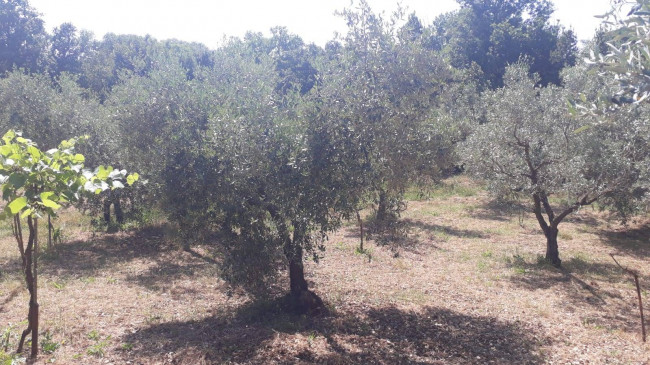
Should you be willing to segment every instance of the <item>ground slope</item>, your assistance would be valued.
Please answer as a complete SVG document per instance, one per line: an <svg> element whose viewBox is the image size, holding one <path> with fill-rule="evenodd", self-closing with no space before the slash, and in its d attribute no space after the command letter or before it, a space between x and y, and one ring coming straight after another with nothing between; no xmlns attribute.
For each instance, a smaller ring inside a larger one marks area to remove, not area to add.
<svg viewBox="0 0 650 365"><path fill-rule="evenodd" d="M465 179L453 179L428 200L411 201L403 217L410 236L395 247L381 247L369 242L365 253L357 253L358 229L352 222L331 237L320 263L307 262L308 281L327 303L331 314L315 318L284 314L275 300L252 302L245 294L227 287L218 277L218 259L207 244L184 252L168 239L172 236L164 226L120 234L79 233L86 226L64 219L67 240L43 257L40 294L42 326L51 353L41 355L39 362L98 364L222 364L306 364L313 363L336 364L368 363L385 364L534 364L538 363L613 364L642 364L650 362L649 347L641 343L636 293L632 282L608 256L614 252L621 263L641 272L641 284L649 288L650 227L642 219L624 228L591 208L581 211L560 227L560 251L565 270L556 270L538 259L544 251L544 238L531 215L515 206L499 206ZM5 228L0 246L0 329L9 330L9 350L14 349L26 315L28 297L19 273L17 248Z"/></svg>

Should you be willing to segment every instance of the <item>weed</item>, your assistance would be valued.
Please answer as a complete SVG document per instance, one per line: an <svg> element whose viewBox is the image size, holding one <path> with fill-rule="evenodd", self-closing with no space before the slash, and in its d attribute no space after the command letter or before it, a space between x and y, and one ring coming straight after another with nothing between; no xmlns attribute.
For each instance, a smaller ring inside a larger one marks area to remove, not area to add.
<svg viewBox="0 0 650 365"><path fill-rule="evenodd" d="M482 255L482 257L486 258L490 258L494 255L493 254L491 250L486 250L488 251L484 251L481 255Z"/></svg>
<svg viewBox="0 0 650 365"><path fill-rule="evenodd" d="M12 365L22 363L24 363L26 359L22 357L21 357L17 354L11 354L7 353L1 349L0 350L0 365Z"/></svg>
<svg viewBox="0 0 650 365"><path fill-rule="evenodd" d="M162 316L157 314L152 314L145 318L145 323L150 324L154 324L158 323L162 320Z"/></svg>
<svg viewBox="0 0 650 365"><path fill-rule="evenodd" d="M96 279L93 277L81 277L80 280L83 283L87 285L90 284L94 283Z"/></svg>
<svg viewBox="0 0 650 365"><path fill-rule="evenodd" d="M44 353L50 354L56 351L63 344L53 340L53 337L50 331L45 331L42 336L43 336L41 340L41 347Z"/></svg>
<svg viewBox="0 0 650 365"><path fill-rule="evenodd" d="M60 290L64 289L65 285L63 282L59 283L55 281L51 281L51 285L56 289Z"/></svg>
<svg viewBox="0 0 650 365"><path fill-rule="evenodd" d="M96 341L100 339L101 336L97 330L93 330L87 335L88 339Z"/></svg>
<svg viewBox="0 0 650 365"><path fill-rule="evenodd" d="M505 263L513 269L516 274L525 274L526 272L526 266L528 265L524 257L517 253L511 257L506 256L504 259Z"/></svg>
<svg viewBox="0 0 650 365"><path fill-rule="evenodd" d="M97 342L89 347L86 352L89 355L97 357L104 357L105 353L105 348L109 345L108 341L110 340L111 336L107 336L104 340L100 341L99 342L99 338L96 339ZM96 334L96 331L92 331L95 332Z"/></svg>
<svg viewBox="0 0 650 365"><path fill-rule="evenodd" d="M461 197L468 197L475 196L478 190L476 188L459 183L455 181L448 183L442 183L436 186L430 194L430 198L438 198Z"/></svg>
<svg viewBox="0 0 650 365"><path fill-rule="evenodd" d="M486 262L482 260L478 262L477 266L479 270L479 271L484 272L490 267L489 263Z"/></svg>
<svg viewBox="0 0 650 365"><path fill-rule="evenodd" d="M571 234L564 232L560 232L559 231L558 236L561 240L567 240L565 241L572 240L573 240L573 236Z"/></svg>
<svg viewBox="0 0 650 365"><path fill-rule="evenodd" d="M123 351L132 351L134 347L134 344L130 343L123 343L122 345L121 343L120 349Z"/></svg>
<svg viewBox="0 0 650 365"><path fill-rule="evenodd" d="M0 350L4 349L6 351L9 346L9 341L11 337L11 332L14 327L10 325L10 326L6 328L3 332L2 336L0 338ZM0 362L1 365L3 363L1 362Z"/></svg>

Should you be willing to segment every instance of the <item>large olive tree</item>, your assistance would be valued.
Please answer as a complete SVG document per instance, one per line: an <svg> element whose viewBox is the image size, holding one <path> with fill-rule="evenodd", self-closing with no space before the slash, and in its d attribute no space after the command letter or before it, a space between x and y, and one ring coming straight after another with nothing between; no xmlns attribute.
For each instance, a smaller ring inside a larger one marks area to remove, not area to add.
<svg viewBox="0 0 650 365"><path fill-rule="evenodd" d="M558 243L559 224L570 214L585 206L629 188L639 177L645 156L644 147L634 136L637 129L647 128L647 123L635 125L623 122L597 123L587 123L583 117L573 117L567 102L576 89L593 90L599 81L587 80L583 69L572 70L565 79L567 90L552 86L543 88L535 87L537 80L529 78L526 65L517 64L509 67L504 78L504 87L486 94L487 110L487 122L477 128L472 136L465 142L461 152L469 172L488 181L490 190L500 196L516 196L526 198L547 240L546 258L555 266L560 266Z"/></svg>

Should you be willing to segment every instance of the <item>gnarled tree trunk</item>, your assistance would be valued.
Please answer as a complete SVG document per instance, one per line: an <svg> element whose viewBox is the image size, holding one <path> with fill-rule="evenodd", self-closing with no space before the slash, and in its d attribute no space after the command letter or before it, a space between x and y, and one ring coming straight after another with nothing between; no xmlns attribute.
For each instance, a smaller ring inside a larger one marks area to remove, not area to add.
<svg viewBox="0 0 650 365"><path fill-rule="evenodd" d="M561 261L559 257L559 251L557 238L558 236L558 228L551 226L545 231L546 240L547 238L546 260L550 262L553 266L557 267L561 267Z"/></svg>
<svg viewBox="0 0 650 365"><path fill-rule="evenodd" d="M294 226L294 230L293 239L285 239L284 253L288 261L290 285L290 293L288 297L289 303L292 311L301 314L316 314L321 313L324 309L324 304L321 298L310 290L307 282L305 278L303 260L303 249L301 244L305 234L304 230L298 226Z"/></svg>

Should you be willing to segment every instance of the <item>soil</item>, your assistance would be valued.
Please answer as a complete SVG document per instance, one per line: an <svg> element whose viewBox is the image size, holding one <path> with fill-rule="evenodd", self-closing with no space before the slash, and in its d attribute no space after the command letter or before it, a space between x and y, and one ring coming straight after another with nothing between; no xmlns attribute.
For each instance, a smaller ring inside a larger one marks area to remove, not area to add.
<svg viewBox="0 0 650 365"><path fill-rule="evenodd" d="M463 197L442 193L425 200L410 202L402 220L408 235L392 245L380 246L373 240L365 242L365 252L358 252L359 232L355 219L330 237L320 262L307 261L305 268L311 289L322 298L328 310L318 315L296 315L285 312L283 303L289 280L278 282L272 298L257 301L219 279L219 259L209 245L194 246L189 252L181 249L166 225L113 234L91 233L75 212L66 213L56 224L64 225L64 242L42 256L40 277L41 342L51 353L42 352L36 363L83 364L578 364L650 364L650 348L641 341L638 301L633 280L612 261L611 252L623 266L639 271L646 314L650 318L648 291L650 284L650 221L643 217L623 227L607 214L587 207L560 225L559 243L563 269L559 270L542 261L546 241L533 216L517 206L496 205L482 190L468 186ZM18 254L8 226L0 229L0 329L9 334L8 353L14 350L28 310L28 295L20 275ZM453 184L472 184L460 179Z"/></svg>

